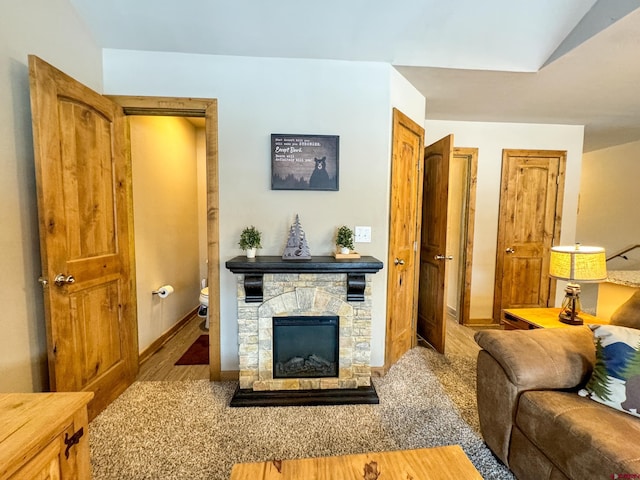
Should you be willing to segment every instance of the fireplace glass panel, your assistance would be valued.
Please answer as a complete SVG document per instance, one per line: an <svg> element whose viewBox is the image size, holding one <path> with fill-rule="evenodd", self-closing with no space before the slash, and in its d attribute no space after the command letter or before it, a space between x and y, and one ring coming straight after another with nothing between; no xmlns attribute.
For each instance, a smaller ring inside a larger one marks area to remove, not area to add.
<svg viewBox="0 0 640 480"><path fill-rule="evenodd" d="M339 355L339 316L288 316L286 317L273 317L273 374L274 378L338 377Z"/></svg>

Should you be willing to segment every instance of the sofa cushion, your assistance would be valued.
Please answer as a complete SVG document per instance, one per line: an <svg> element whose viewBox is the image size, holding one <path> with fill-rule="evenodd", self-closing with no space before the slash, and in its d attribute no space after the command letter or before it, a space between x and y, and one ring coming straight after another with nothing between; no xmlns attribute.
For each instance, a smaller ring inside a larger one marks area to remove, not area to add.
<svg viewBox="0 0 640 480"><path fill-rule="evenodd" d="M612 325L616 325L639 329L640 329L640 290L638 290L624 303L615 310L611 317L610 322Z"/></svg>
<svg viewBox="0 0 640 480"><path fill-rule="evenodd" d="M596 360L590 380L580 394L609 406L633 415L640 416L640 330L625 327L609 325L592 325L596 347Z"/></svg>
<svg viewBox="0 0 640 480"><path fill-rule="evenodd" d="M574 392L550 391L528 391L521 395L516 416L516 424L523 434L561 470L568 478L611 478L615 474L640 472L640 420L585 398L577 396Z"/></svg>
<svg viewBox="0 0 640 480"><path fill-rule="evenodd" d="M475 333L474 337L479 346L490 354L500 364L511 383L519 389L547 389L570 388L584 385L589 378L595 358L595 350L593 344L593 334L587 325L566 328L504 331L505 330L482 330Z"/></svg>

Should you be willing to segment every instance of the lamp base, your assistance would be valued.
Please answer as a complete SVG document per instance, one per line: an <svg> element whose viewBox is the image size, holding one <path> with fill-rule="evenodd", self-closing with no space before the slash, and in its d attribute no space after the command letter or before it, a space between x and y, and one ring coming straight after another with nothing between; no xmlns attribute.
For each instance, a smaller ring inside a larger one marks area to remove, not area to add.
<svg viewBox="0 0 640 480"><path fill-rule="evenodd" d="M584 320L578 316L578 315L581 310L581 306L579 297L580 291L580 286L569 282L565 289L565 293L566 293L559 316L560 322L571 325L582 325Z"/></svg>
<svg viewBox="0 0 640 480"><path fill-rule="evenodd" d="M566 314L562 312L561 312L559 316L559 321L566 324L573 325L583 325L583 319L577 315L572 318L570 314Z"/></svg>

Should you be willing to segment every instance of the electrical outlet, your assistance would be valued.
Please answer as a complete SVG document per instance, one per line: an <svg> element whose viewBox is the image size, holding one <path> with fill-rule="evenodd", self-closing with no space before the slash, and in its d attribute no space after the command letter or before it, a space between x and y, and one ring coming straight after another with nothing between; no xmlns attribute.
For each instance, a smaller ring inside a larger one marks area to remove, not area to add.
<svg viewBox="0 0 640 480"><path fill-rule="evenodd" d="M371 243L371 226L355 226L355 243Z"/></svg>

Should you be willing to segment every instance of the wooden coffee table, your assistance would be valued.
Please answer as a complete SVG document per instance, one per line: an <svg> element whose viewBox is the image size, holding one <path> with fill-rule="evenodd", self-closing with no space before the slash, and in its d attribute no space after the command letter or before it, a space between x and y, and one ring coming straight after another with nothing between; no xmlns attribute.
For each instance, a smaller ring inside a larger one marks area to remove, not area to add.
<svg viewBox="0 0 640 480"><path fill-rule="evenodd" d="M455 479L482 480L480 473L476 470L459 445L441 447L409 450L392 451L329 457L269 461L257 463L243 463L234 465L231 475L231 480L334 480L338 479L351 480L373 479L380 480L450 480Z"/></svg>

